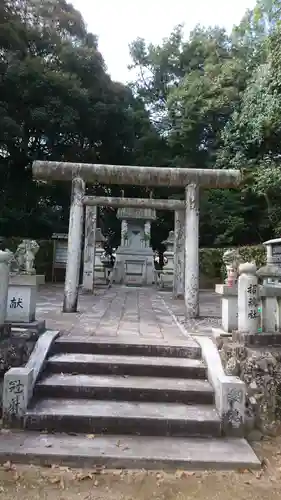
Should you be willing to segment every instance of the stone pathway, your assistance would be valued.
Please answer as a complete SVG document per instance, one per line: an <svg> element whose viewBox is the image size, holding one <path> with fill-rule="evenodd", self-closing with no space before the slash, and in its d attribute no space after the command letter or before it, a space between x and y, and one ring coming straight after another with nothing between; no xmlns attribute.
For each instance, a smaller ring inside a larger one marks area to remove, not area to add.
<svg viewBox="0 0 281 500"><path fill-rule="evenodd" d="M79 295L79 313L62 313L63 285L48 285L40 289L37 305L37 319L45 319L48 328L64 330L65 335L78 335L117 338L121 340L129 337L136 340L161 340L161 342L182 341L187 339L174 319L173 314L180 318L184 312L184 301L172 301L170 293L159 293L153 288L138 288L118 286L107 289L98 289L94 295Z"/></svg>

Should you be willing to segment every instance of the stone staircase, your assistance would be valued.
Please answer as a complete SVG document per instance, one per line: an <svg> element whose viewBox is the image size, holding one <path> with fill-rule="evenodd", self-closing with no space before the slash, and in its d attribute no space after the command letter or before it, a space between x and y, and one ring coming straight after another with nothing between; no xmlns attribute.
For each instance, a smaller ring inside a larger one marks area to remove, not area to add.
<svg viewBox="0 0 281 500"><path fill-rule="evenodd" d="M244 439L221 437L221 422L214 403L214 392L206 377L206 367L201 359L200 346L192 339L178 345L159 345L155 343L124 343L113 341L59 337L53 344L43 372L35 385L34 395L25 417L25 429L29 430L29 452L41 462L53 463L54 459L66 464L83 465L101 464L110 467L140 467L165 469L184 468L214 468L259 467L259 461L248 444ZM42 438L42 431L48 431Z"/></svg>

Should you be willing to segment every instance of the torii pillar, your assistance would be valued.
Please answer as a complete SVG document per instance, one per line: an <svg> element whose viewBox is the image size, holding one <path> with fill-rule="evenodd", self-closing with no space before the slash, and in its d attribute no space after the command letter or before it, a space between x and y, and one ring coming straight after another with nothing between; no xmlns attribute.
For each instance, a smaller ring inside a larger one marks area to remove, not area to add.
<svg viewBox="0 0 281 500"><path fill-rule="evenodd" d="M186 218L185 231L185 290L184 297L185 295L186 316L193 318L199 316L199 186L196 184L189 184L186 188L186 209L185 214Z"/></svg>
<svg viewBox="0 0 281 500"><path fill-rule="evenodd" d="M82 287L84 292L93 292L94 282L95 251L96 241L96 235L97 213L97 206L86 206L85 220L84 243L83 275L83 283Z"/></svg>
<svg viewBox="0 0 281 500"><path fill-rule="evenodd" d="M185 221L186 217L185 210L175 210L174 213L174 265L173 288L173 298L184 298L185 288L185 239L186 227Z"/></svg>
<svg viewBox="0 0 281 500"><path fill-rule="evenodd" d="M63 312L77 312L78 294L81 259L82 234L83 232L83 212L84 214L83 198L85 191L85 183L83 179L79 177L75 177L72 182L72 187L71 202L69 222L68 243L67 258L64 293Z"/></svg>

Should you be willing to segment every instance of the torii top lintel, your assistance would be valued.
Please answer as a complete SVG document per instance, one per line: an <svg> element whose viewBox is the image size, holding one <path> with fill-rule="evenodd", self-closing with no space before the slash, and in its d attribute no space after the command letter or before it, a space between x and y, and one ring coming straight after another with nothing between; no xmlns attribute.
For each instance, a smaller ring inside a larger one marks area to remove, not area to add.
<svg viewBox="0 0 281 500"><path fill-rule="evenodd" d="M96 164L43 161L35 161L33 164L33 174L35 179L49 181L70 181L76 177L81 177L85 182L106 184L160 186L180 186L184 187L189 184L195 184L206 187L220 188L237 187L243 179L239 170L232 170L179 168L136 166L127 166Z"/></svg>

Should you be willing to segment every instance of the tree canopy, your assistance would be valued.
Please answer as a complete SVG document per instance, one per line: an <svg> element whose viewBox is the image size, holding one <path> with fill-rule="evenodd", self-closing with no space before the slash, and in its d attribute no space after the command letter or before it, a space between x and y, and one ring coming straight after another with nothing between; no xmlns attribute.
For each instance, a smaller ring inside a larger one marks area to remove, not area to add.
<svg viewBox="0 0 281 500"><path fill-rule="evenodd" d="M31 168L33 159L41 159L133 165L162 165L197 168L238 168L244 171L245 183L240 190L205 190L201 192L200 233L201 246L214 246L258 243L281 232L280 158L281 136L280 114L281 98L281 28L280 24L281 0L258 0L254 9L246 12L240 24L229 34L219 27L195 27L186 40L180 25L159 45L151 45L141 38L131 42L130 49L132 65L138 76L128 86L111 80L98 46L97 37L88 32L81 14L66 0L1 0L0 11L0 169L1 176L0 225L2 236L16 236L49 237L52 233L66 231L69 211L69 186L56 183L49 185L32 181ZM156 247L173 226L172 214L160 212L153 228L153 243ZM100 226L118 244L118 223L112 210L101 210ZM155 197L180 196L182 190L156 188L152 191ZM121 187L88 186L90 192L119 194ZM124 188L127 196L148 196L148 190L133 186Z"/></svg>

